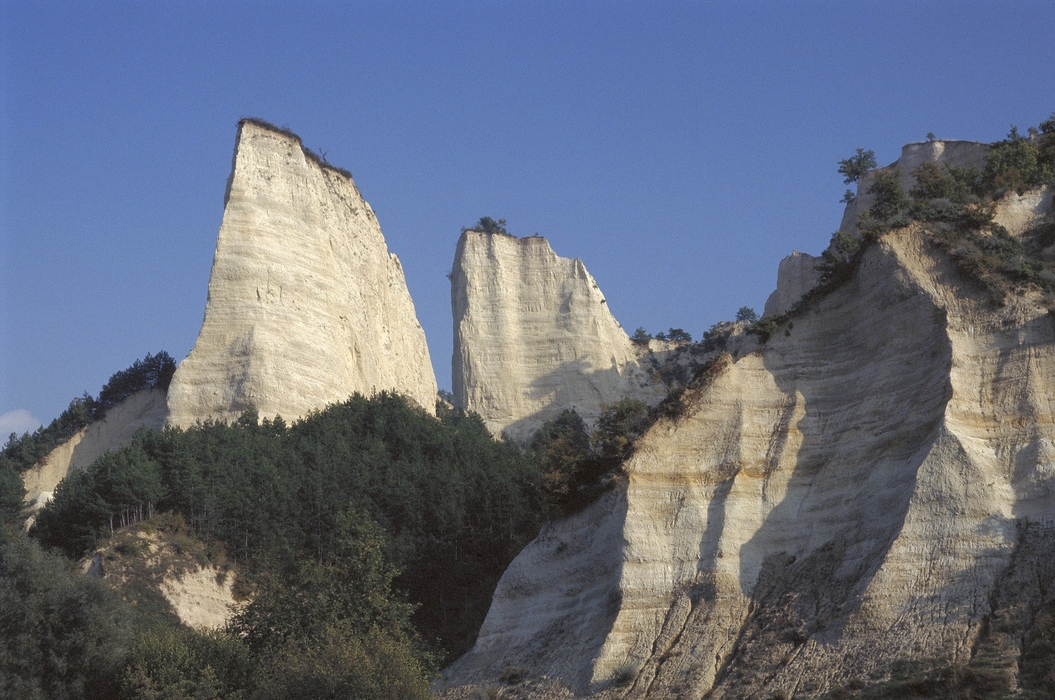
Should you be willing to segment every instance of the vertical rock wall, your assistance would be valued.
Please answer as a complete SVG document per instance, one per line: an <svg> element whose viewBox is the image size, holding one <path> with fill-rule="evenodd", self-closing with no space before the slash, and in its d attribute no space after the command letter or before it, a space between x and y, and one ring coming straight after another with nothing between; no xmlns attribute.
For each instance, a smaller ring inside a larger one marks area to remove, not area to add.
<svg viewBox="0 0 1055 700"><path fill-rule="evenodd" d="M1025 638L990 628L1000 601L1015 596L1045 600L1055 581L1045 573L1050 552L1027 536L1055 517L1055 328L1037 293L1025 294L996 309L917 229L889 234L867 252L853 281L821 300L757 352L717 363L707 382L687 392L686 412L676 420L661 419L642 439L624 469L624 482L598 504L547 529L516 558L501 581L474 649L447 670L454 685L497 677L506 666L521 666L574 692L614 698L720 698L817 697L865 679L883 679L898 660L936 659L964 664L984 645L999 644L1002 658L1016 659ZM611 684L623 669L632 669L632 683L625 689Z"/></svg>
<svg viewBox="0 0 1055 700"><path fill-rule="evenodd" d="M453 387L457 406L478 412L493 433L507 432L513 439L525 440L545 421L572 407L589 422L598 416L601 404L630 396L654 403L664 396L665 387L639 366L639 356L648 352L635 346L609 310L604 296L580 260L557 257L544 237L519 237L465 230L459 241L452 273L452 305L454 321Z"/></svg>
<svg viewBox="0 0 1055 700"><path fill-rule="evenodd" d="M234 420L250 406L263 417L297 418L358 392L368 395L384 390L406 394L432 413L437 389L424 334L416 316L399 260L389 252L374 213L361 196L350 176L309 156L296 136L254 121L241 122L213 265L203 326L192 352L179 364L168 393L171 425L187 426L200 419Z"/></svg>

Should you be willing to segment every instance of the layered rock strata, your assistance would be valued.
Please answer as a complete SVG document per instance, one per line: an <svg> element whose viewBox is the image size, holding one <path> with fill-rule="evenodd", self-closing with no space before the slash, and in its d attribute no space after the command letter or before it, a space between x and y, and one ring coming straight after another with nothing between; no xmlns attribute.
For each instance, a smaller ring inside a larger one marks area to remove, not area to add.
<svg viewBox="0 0 1055 700"><path fill-rule="evenodd" d="M983 651L1014 663L1022 653L1030 612L1055 603L1055 572L1047 557L1055 540L1055 325L1037 295L1023 293L999 308L916 228L887 234L867 251L852 281L818 301L756 351L720 360L686 397L683 416L659 421L641 440L616 489L579 515L551 525L515 560L502 579L474 649L447 670L448 681L459 686L497 677L503 668L523 666L540 685L539 697L718 698L819 697L828 691L886 679L898 660L936 659L952 664L966 663ZM1020 632L1006 634L997 618Z"/></svg>
<svg viewBox="0 0 1055 700"><path fill-rule="evenodd" d="M167 395L171 424L185 427L205 418L231 422L250 407L262 416L296 419L357 392L369 395L384 390L406 394L432 413L436 398L436 383L423 331L417 319L398 258L389 252L376 217L347 172L329 166L307 151L296 136L258 122L244 120L240 126L210 280L203 325L192 352L178 366Z"/></svg>
<svg viewBox="0 0 1055 700"><path fill-rule="evenodd" d="M452 307L454 319L453 389L456 406L479 413L491 431L524 441L544 422L570 407L589 422L599 415L602 403L617 401L628 396L655 403L665 395L666 387L640 363L649 351L632 342L609 310L605 297L581 260L558 257L543 236L522 237L465 230L458 243L452 274Z"/></svg>

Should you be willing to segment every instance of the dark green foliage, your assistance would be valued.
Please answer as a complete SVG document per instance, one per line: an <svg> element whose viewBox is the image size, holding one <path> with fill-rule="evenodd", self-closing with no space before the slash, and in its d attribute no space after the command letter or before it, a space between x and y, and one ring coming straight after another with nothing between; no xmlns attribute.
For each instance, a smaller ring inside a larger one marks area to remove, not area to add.
<svg viewBox="0 0 1055 700"><path fill-rule="evenodd" d="M820 262L815 267L820 273L819 284L823 287L831 287L840 284L848 279L856 268L857 262L864 248L861 238L844 231L836 231L832 235L829 247L822 253Z"/></svg>
<svg viewBox="0 0 1055 700"><path fill-rule="evenodd" d="M687 332L680 328L669 328L667 334L667 339L671 341L684 342L691 342L692 340L691 335Z"/></svg>
<svg viewBox="0 0 1055 700"><path fill-rule="evenodd" d="M150 458L140 440L127 448L106 453L87 470L74 472L61 482L55 494L55 500L40 511L31 533L42 542L61 549L69 556L76 558L93 549L101 537L112 532L114 528L140 521L150 516L155 504L161 502L165 492L159 464Z"/></svg>
<svg viewBox="0 0 1055 700"><path fill-rule="evenodd" d="M41 427L32 434L26 433L20 437L12 432L0 455L0 466L6 467L21 472L31 468L59 444L67 440L92 421L95 413L95 400L86 392L83 397L74 399L63 413L46 427Z"/></svg>
<svg viewBox="0 0 1055 700"><path fill-rule="evenodd" d="M48 426L40 428L32 434L27 433L20 437L13 433L0 454L0 470L7 468L22 472L32 467L58 445L67 440L88 424L103 417L107 410L137 391L157 387L164 391L168 386L175 369L175 362L164 350L155 355L147 354L143 360L136 360L132 366L111 376L100 392L98 400L86 392L81 398L74 399L63 413Z"/></svg>
<svg viewBox="0 0 1055 700"><path fill-rule="evenodd" d="M13 534L0 544L0 697L51 700L90 698L108 699L115 697L117 672L123 660L128 626L128 616L116 595L100 582L74 571L71 565L59 556L42 552L36 543L19 534Z"/></svg>
<svg viewBox="0 0 1055 700"><path fill-rule="evenodd" d="M631 338L632 341L641 345L647 345L649 340L653 339L653 336L645 331L644 327L638 327L635 331Z"/></svg>
<svg viewBox="0 0 1055 700"><path fill-rule="evenodd" d="M921 164L912 174L917 181L909 192L910 197L918 202L927 202L938 199L948 200L951 204L963 204L972 192L972 184L978 180L977 169L957 168L953 169L940 167L934 162L928 161Z"/></svg>
<svg viewBox="0 0 1055 700"><path fill-rule="evenodd" d="M604 470L593 457L590 444L590 436L584 421L573 409L566 409L555 419L544 423L533 436L529 447L542 469L543 477L542 486L547 495L547 500L556 506L556 515L574 511L583 504L586 489L594 483Z"/></svg>
<svg viewBox="0 0 1055 700"><path fill-rule="evenodd" d="M480 218L476 224L464 230L472 230L487 233L509 235L505 227L506 219L500 219L496 220L490 217L485 216Z"/></svg>
<svg viewBox="0 0 1055 700"><path fill-rule="evenodd" d="M860 176L876 168L877 164L873 150L866 151L861 148L856 148L856 154L847 159L839 161L839 165L838 172L844 176L844 183L847 184L858 181Z"/></svg>
<svg viewBox="0 0 1055 700"><path fill-rule="evenodd" d="M655 421L655 417L644 402L627 397L613 404L602 404L602 412L595 426L591 441L594 454L608 470L613 469L623 462L631 453L634 443Z"/></svg>
<svg viewBox="0 0 1055 700"><path fill-rule="evenodd" d="M26 493L21 476L15 469L6 464L0 464L0 525L8 522L18 514L22 508Z"/></svg>
<svg viewBox="0 0 1055 700"><path fill-rule="evenodd" d="M758 320L758 316L754 309L749 307L743 306L737 311L735 320L739 322L754 322Z"/></svg>
<svg viewBox="0 0 1055 700"><path fill-rule="evenodd" d="M407 641L374 627L364 635L353 634L345 623L339 621L328 626L315 637L294 639L287 647L279 650L265 662L256 697L260 700L301 700L305 698L372 700L426 700L431 697L428 682L429 676L421 661L411 651Z"/></svg>
<svg viewBox="0 0 1055 700"><path fill-rule="evenodd" d="M777 329L783 326L788 322L789 314L785 314L765 316L755 322L747 332L756 335L761 343L766 343Z"/></svg>
<svg viewBox="0 0 1055 700"><path fill-rule="evenodd" d="M1013 190L1021 194L1028 189L1048 183L1055 177L1055 172L1049 159L1052 147L1050 135L1044 138L1044 158L1041 157L1041 151L1027 139L1018 134L1017 128L1012 126L1007 139L993 143L986 159L986 166L982 176L982 185L986 192L998 196L1007 191Z"/></svg>
<svg viewBox="0 0 1055 700"><path fill-rule="evenodd" d="M888 223L906 211L909 201L903 189L900 174L895 170L877 170L867 193L874 195L874 201L869 210L873 218L884 223Z"/></svg>
<svg viewBox="0 0 1055 700"><path fill-rule="evenodd" d="M127 660L121 674L121 700L153 700L185 698L208 698L212 700L248 700L256 686L257 665L248 648L238 637L223 631L201 631L165 626L159 626L139 632L131 644Z"/></svg>
<svg viewBox="0 0 1055 700"><path fill-rule="evenodd" d="M351 510L338 518L332 550L319 560L304 559L282 571L262 576L255 598L234 617L230 628L261 660L263 671L261 698L330 697L383 698L427 698L432 661L417 642L409 621L413 608L393 594L391 588L396 572L383 555L384 535L378 524Z"/></svg>
<svg viewBox="0 0 1055 700"><path fill-rule="evenodd" d="M540 468L513 444L494 440L476 415L465 416L441 406L438 420L411 406L401 397L383 394L368 400L359 395L287 427L280 419L258 423L251 413L232 426L208 423L191 429L139 433L131 445L110 455L59 485L54 501L41 511L33 533L47 543L79 554L109 532L111 518L133 520L150 510L179 512L203 539L221 540L230 556L249 564L251 576L258 572L258 561L285 568L307 555L321 562L335 549L338 520L351 506L381 525L387 535L386 556L401 571L394 586L407 592L411 602L421 605L413 619L426 640L438 639L455 656L469 649L485 615L497 580L513 557L536 534L547 511Z"/></svg>
<svg viewBox="0 0 1055 700"><path fill-rule="evenodd" d="M384 555L385 534L375 522L353 510L338 515L330 549L320 558L302 558L283 567L277 567L260 573L253 600L240 610L231 623L232 631L257 654L272 655L298 638L311 637L339 621L348 625L351 632L361 635L376 627L407 634L413 606L392 598L391 584L397 572Z"/></svg>
<svg viewBox="0 0 1055 700"><path fill-rule="evenodd" d="M175 370L175 361L164 350L155 355L147 354L143 360L136 360L132 366L111 376L106 385L101 390L94 406L94 420L98 420L111 408L136 392L155 387L163 391L167 390Z"/></svg>

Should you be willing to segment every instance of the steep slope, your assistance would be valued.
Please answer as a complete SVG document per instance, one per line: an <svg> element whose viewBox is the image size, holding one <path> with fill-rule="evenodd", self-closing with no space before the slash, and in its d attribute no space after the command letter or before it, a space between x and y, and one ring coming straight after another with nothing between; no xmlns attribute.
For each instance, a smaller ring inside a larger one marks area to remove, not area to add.
<svg viewBox="0 0 1055 700"><path fill-rule="evenodd" d="M452 274L452 305L454 320L453 386L456 406L478 412L494 434L504 431L518 441L529 437L540 424L571 407L590 422L599 414L601 404L630 396L654 403L662 398L666 388L640 365L647 352L634 344L610 312L602 292L580 260L557 257L544 237L534 236L525 238L466 230L458 242Z"/></svg>
<svg viewBox="0 0 1055 700"><path fill-rule="evenodd" d="M233 420L251 406L263 417L296 419L357 392L369 395L384 390L405 393L430 412L435 408L436 384L422 327L418 323L399 260L389 253L376 218L349 175L314 158L294 135L252 120L243 120L240 126L210 280L203 326L191 354L179 364L168 393L171 425L188 426L200 419Z"/></svg>
<svg viewBox="0 0 1055 700"><path fill-rule="evenodd" d="M888 234L867 251L852 281L815 304L763 347L736 359L727 356L689 396L682 417L658 421L624 468L624 484L583 513L547 528L518 558L503 577L475 648L447 671L454 686L498 677L503 668L523 666L541 684L535 698L597 693L601 697L693 698L809 697L886 678L901 658L966 663L984 651L1013 666L1020 654L1031 614L1051 602L1055 574L1047 564L1055 530L1055 457L1055 326L1037 294L1023 293L999 308L917 229L911 228ZM1015 619L1005 630L994 621Z"/></svg>
<svg viewBox="0 0 1055 700"><path fill-rule="evenodd" d="M84 469L107 451L116 449L129 443L137 430L144 428L159 430L163 428L168 416L165 393L160 389L154 388L136 392L108 410L102 419L93 422L59 445L46 456L40 465L26 471L22 476L28 502L36 508L41 507L51 496L59 482L73 470Z"/></svg>

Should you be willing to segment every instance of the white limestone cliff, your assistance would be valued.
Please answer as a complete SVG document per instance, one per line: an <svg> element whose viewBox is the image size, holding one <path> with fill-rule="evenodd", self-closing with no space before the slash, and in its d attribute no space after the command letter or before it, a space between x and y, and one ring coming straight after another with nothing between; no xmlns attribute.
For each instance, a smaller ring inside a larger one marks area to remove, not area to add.
<svg viewBox="0 0 1055 700"><path fill-rule="evenodd" d="M721 359L686 397L684 415L661 420L641 439L616 488L582 513L546 527L504 574L474 649L447 670L447 682L457 688L497 677L506 667L525 667L539 690L531 697L723 698L816 697L863 680L883 680L898 659L938 659L963 664L982 650L1017 658L1025 639L989 625L998 618L1028 627L1028 611L1055 604L1055 573L1049 561L1055 538L1055 326L1038 292L1022 292L998 308L915 226L888 234L867 251L853 280L812 305L754 353ZM610 680L630 668L632 684L616 689ZM1040 192L1034 214L1051 192Z"/></svg>
<svg viewBox="0 0 1055 700"><path fill-rule="evenodd" d="M80 430L69 439L56 447L37 465L22 474L27 503L35 510L43 506L51 497L59 482L71 472L84 469L107 451L114 450L131 442L135 432L141 428L159 430L163 428L168 416L165 392L155 388L136 392L108 410L103 417Z"/></svg>
<svg viewBox="0 0 1055 700"><path fill-rule="evenodd" d="M363 199L349 174L321 162L304 149L298 137L253 120L242 120L239 131L211 275L203 325L192 352L179 364L169 389L170 424L186 427L204 418L230 422L251 406L263 417L299 418L358 392L369 395L383 390L405 394L433 413L437 387L423 331L417 319L399 260L388 250L375 214Z"/></svg>
<svg viewBox="0 0 1055 700"><path fill-rule="evenodd" d="M580 260L558 257L543 236L521 237L466 230L459 240L451 277L454 324L453 385L456 406L478 412L495 435L504 431L516 440L525 440L545 421L572 407L589 423L599 415L602 403L614 402L628 396L656 404L667 390L640 361L649 351L633 343L608 309L605 297Z"/></svg>

